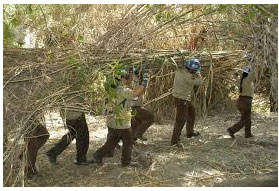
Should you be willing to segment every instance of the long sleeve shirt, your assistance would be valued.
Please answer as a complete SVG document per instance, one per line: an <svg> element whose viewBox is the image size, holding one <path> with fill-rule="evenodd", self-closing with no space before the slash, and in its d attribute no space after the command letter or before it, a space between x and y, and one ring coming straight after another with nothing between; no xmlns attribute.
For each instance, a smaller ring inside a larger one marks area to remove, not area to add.
<svg viewBox="0 0 279 191"><path fill-rule="evenodd" d="M255 72L252 66L251 69L251 70L247 77L244 78L242 84L242 93L241 91L240 96L246 96L253 97L254 93L254 85L253 81L255 77Z"/></svg>
<svg viewBox="0 0 279 191"><path fill-rule="evenodd" d="M173 92L172 92L174 97L184 100L190 100L193 90L195 85L198 85L202 83L202 79L198 77L195 77L195 75L189 72L188 69L184 68L179 68L175 73L174 85Z"/></svg>
<svg viewBox="0 0 279 191"><path fill-rule="evenodd" d="M130 128L131 114L131 101L132 101L134 97L132 92L134 91L126 86L118 86L116 90L116 102L112 111L112 112L107 115L107 126L111 128L118 129L126 129Z"/></svg>

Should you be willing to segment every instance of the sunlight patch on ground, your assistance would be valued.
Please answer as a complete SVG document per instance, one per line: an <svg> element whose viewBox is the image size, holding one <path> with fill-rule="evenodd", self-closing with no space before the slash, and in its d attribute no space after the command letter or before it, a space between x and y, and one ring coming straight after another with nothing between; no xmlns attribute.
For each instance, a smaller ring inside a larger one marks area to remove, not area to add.
<svg viewBox="0 0 279 191"><path fill-rule="evenodd" d="M49 112L44 115L45 119L46 127L48 130L50 134L50 138L48 139L59 139L68 132L67 128L65 128L63 120L59 112L57 111L51 111L53 112ZM89 131L90 140L98 141L106 138L107 133L106 120L104 116L98 116L86 115L86 120L88 125ZM73 140L73 143L75 143L75 140Z"/></svg>

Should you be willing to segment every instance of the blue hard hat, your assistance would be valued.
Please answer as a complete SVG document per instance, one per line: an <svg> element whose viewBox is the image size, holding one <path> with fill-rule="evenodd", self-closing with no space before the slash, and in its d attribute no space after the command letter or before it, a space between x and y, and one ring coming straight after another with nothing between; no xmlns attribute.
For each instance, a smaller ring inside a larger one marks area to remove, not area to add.
<svg viewBox="0 0 279 191"><path fill-rule="evenodd" d="M195 71L196 72L200 72L201 70L200 61L197 59L192 59L184 61L184 66Z"/></svg>

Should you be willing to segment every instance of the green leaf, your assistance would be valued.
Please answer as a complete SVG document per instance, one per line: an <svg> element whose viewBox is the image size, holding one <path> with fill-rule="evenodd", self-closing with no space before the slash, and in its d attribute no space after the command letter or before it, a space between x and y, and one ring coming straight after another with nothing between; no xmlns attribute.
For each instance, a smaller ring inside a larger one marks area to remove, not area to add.
<svg viewBox="0 0 279 191"><path fill-rule="evenodd" d="M11 21L10 23L15 26L17 26L21 23L19 21L15 16Z"/></svg>
<svg viewBox="0 0 279 191"><path fill-rule="evenodd" d="M170 20L171 18L172 17L170 12L167 12L165 15L166 20Z"/></svg>
<svg viewBox="0 0 279 191"><path fill-rule="evenodd" d="M80 35L78 35L78 41L83 41L84 40L84 36Z"/></svg>

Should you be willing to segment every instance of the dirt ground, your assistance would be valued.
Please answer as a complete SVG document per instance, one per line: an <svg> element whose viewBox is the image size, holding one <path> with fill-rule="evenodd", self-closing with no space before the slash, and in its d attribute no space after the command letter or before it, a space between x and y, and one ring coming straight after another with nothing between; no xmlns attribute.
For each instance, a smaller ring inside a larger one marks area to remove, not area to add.
<svg viewBox="0 0 279 191"><path fill-rule="evenodd" d="M252 117L252 132L255 137L248 139L244 138L244 129L236 134L236 139L231 139L226 136L226 128L234 124L239 118L239 113L220 113L216 112L204 119L197 119L196 130L201 131L201 136L194 138L186 138L184 129L181 136L181 142L184 146L180 148L174 146L170 146L170 140L173 128L173 121L164 121L163 124L155 124L150 127L146 133L148 140L144 142L140 141L135 145L137 152L133 152L133 160L139 163L141 167L135 168L122 168L120 164L121 149L117 149L113 158L104 158L104 166L98 166L94 164L83 166L77 166L73 163L75 159L75 141L57 158L58 164L53 166L49 162L44 153L58 141L66 131L57 131L63 127L48 127L51 135L49 140L46 144L39 152L37 163L39 170L38 176L34 177L30 180L26 180L25 186L30 187L38 186L41 187L106 187L115 187L113 186L126 187L135 186L142 187L146 186L151 187L171 186L182 187L199 187L204 186L208 187L217 185L228 180L237 180L254 177L261 177L269 173L276 173L278 166L278 113L261 113L253 112ZM92 157L93 152L105 142L107 130L104 117L99 117L87 116L90 132L90 147L88 153L88 160ZM58 118L53 120L61 126L61 122Z"/></svg>

